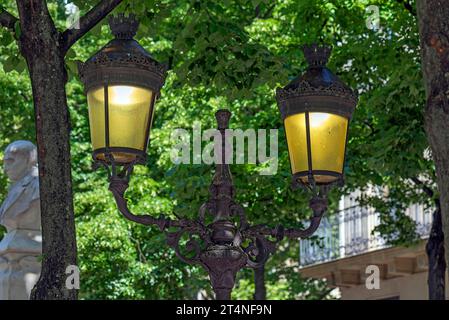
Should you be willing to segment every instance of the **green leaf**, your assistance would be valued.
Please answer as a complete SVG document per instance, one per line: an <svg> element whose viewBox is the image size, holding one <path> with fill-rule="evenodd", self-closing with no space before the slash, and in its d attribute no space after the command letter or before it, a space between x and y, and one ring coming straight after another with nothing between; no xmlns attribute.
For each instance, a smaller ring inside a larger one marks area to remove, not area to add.
<svg viewBox="0 0 449 320"><path fill-rule="evenodd" d="M17 62L15 57L13 56L11 56L7 58L7 59L3 64L3 70L7 73L8 73L14 70L15 67Z"/></svg>
<svg viewBox="0 0 449 320"><path fill-rule="evenodd" d="M15 38L18 39L19 39L21 35L21 31L20 20L16 21L16 22L14 26L15 34Z"/></svg>

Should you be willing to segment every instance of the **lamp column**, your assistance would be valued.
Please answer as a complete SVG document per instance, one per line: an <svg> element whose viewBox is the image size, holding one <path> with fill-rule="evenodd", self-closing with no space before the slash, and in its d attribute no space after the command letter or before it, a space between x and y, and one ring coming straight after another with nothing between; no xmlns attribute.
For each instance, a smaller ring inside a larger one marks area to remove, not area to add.
<svg viewBox="0 0 449 320"><path fill-rule="evenodd" d="M217 300L229 300L231 296L231 292L234 286L237 272L246 265L247 259L247 254L240 248L241 238L236 226L231 219L235 214L239 212L238 207L234 201L235 190L233 185L232 176L227 161L225 132L228 127L229 121L231 114L228 110L220 110L216 113L216 117L221 138L221 151L218 156L221 160L216 164L216 168L212 183L209 188L210 196L209 201L205 203L204 208L213 217L213 221L208 227L210 234L210 243L208 243L206 248L200 255L200 261L204 268L208 271L211 283Z"/></svg>

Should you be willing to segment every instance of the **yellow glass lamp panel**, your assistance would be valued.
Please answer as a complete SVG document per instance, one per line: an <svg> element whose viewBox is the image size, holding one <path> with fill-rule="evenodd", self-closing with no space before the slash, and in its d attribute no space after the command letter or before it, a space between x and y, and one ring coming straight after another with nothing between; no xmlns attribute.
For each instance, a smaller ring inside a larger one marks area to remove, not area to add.
<svg viewBox="0 0 449 320"><path fill-rule="evenodd" d="M309 115L311 160L312 164L312 170L316 170L329 171L342 174L344 163L348 119L338 115L326 113L312 112ZM289 150L292 169L293 174L308 171L308 162L306 130L306 113L289 116L285 120L285 125ZM324 174L316 175L315 173L314 177L316 182L321 183L329 183L338 179L333 176ZM307 182L307 176L302 179Z"/></svg>
<svg viewBox="0 0 449 320"><path fill-rule="evenodd" d="M284 121L290 160L292 172L294 174L299 172L308 171L308 156L307 143L306 126L305 113L301 113L287 117Z"/></svg>
<svg viewBox="0 0 449 320"><path fill-rule="evenodd" d="M148 123L150 115L150 104L152 99L153 91L139 87L125 86L108 86L108 102L109 106L108 110L109 120L109 146L114 147L129 148L144 151ZM87 95L88 100L91 138L94 151L95 150L106 147L105 122L105 100L104 87L90 90ZM115 152L114 155L118 161L128 162L133 160L136 156L123 152Z"/></svg>
<svg viewBox="0 0 449 320"><path fill-rule="evenodd" d="M310 136L311 142L312 168L315 170L322 170L331 171L339 173L343 173L344 160L345 154L346 136L348 124L348 119L339 115L324 113L310 113Z"/></svg>

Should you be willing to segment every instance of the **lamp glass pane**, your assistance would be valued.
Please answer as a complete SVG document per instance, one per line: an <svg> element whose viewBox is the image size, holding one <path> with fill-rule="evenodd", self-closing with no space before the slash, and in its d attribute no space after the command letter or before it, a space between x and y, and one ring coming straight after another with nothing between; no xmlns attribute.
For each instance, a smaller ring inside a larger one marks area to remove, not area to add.
<svg viewBox="0 0 449 320"><path fill-rule="evenodd" d="M130 148L144 151L145 143L145 139L147 136L147 126L150 115L150 104L152 99L153 91L138 87L116 85L108 87L109 112L109 146L113 147ZM105 131L104 88L100 87L89 91L87 95L89 108L89 112L91 137L94 150L106 147L105 142ZM129 157L123 152L113 154L118 158ZM116 159L119 161L126 161L126 159ZM131 154L131 158L136 157Z"/></svg>
<svg viewBox="0 0 449 320"><path fill-rule="evenodd" d="M309 116L312 168L314 172L314 178L317 183L329 183L334 181L338 178L333 175L328 175L324 172L318 174L314 171L325 171L332 172L336 174L342 174L344 162L348 119L338 115L328 113L310 112ZM307 183L308 161L308 156L306 126L306 114L302 113L287 117L284 121L291 165L292 173L305 173L306 175L300 179Z"/></svg>
<svg viewBox="0 0 449 320"><path fill-rule="evenodd" d="M104 91L103 86L102 88L90 90L87 94L87 98L89 115L89 119L91 138L93 149L94 150L105 147L105 119L104 96Z"/></svg>
<svg viewBox="0 0 449 320"><path fill-rule="evenodd" d="M321 170L330 171L338 173L342 173L343 169L345 153L346 135L348 123L348 119L338 115L326 113L310 113L310 135L311 143L312 165L313 170Z"/></svg>
<svg viewBox="0 0 449 320"><path fill-rule="evenodd" d="M308 171L307 139L306 132L306 128L305 113L300 113L302 114L297 114L287 117L284 121L290 160L292 172L294 174L298 172Z"/></svg>

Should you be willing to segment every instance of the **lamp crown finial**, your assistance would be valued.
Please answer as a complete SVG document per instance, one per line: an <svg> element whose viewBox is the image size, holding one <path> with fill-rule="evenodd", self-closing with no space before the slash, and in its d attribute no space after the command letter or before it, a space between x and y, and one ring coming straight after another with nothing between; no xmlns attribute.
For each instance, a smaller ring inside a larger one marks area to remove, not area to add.
<svg viewBox="0 0 449 320"><path fill-rule="evenodd" d="M322 66L321 67L326 65L329 59L332 49L330 46L324 45L319 45L315 43L314 44L308 45L304 45L302 46L302 50L306 59L310 67Z"/></svg>
<svg viewBox="0 0 449 320"><path fill-rule="evenodd" d="M229 121L231 116L231 112L229 110L225 109L220 109L222 110L218 110L215 115L217 121L218 127L218 129L227 129L229 125Z"/></svg>
<svg viewBox="0 0 449 320"><path fill-rule="evenodd" d="M109 24L111 31L116 38L117 39L132 39L136 35L139 23L134 14L130 14L126 17L124 13L117 14L119 15L109 17Z"/></svg>

